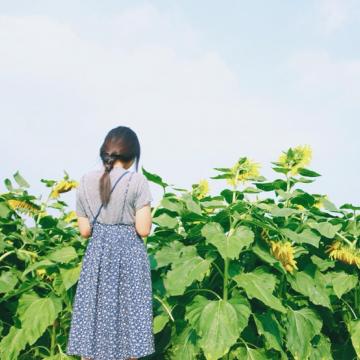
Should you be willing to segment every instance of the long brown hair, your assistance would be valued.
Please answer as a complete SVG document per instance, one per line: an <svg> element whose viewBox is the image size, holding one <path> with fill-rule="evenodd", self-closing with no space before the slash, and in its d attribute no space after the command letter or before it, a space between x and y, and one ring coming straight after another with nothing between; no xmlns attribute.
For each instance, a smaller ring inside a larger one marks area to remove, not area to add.
<svg viewBox="0 0 360 360"><path fill-rule="evenodd" d="M136 158L136 172L138 171L138 167L140 156L140 144L136 133L128 127L124 126L119 126L112 129L108 132L100 149L100 156L104 166L104 172L100 179L99 186L100 196L103 206L106 207L110 199L111 182L109 174L113 167L114 163L117 159L127 162Z"/></svg>

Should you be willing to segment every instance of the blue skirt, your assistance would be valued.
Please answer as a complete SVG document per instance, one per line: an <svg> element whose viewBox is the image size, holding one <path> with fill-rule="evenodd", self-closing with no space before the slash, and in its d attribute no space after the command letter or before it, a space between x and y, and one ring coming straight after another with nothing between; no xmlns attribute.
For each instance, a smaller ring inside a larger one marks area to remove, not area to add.
<svg viewBox="0 0 360 360"><path fill-rule="evenodd" d="M150 264L145 245L141 237L137 233L133 224L107 224L95 222L92 233L83 258L82 267L73 304L73 310L68 341L65 353L69 355L77 355L97 360L125 360L131 357L139 358L155 352L153 329L152 289Z"/></svg>

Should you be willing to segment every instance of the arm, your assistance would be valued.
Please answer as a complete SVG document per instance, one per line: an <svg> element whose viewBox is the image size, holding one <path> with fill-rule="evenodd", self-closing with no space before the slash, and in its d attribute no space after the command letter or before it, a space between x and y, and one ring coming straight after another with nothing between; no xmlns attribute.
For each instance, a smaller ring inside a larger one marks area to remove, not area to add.
<svg viewBox="0 0 360 360"><path fill-rule="evenodd" d="M79 218L78 216L78 225L80 233L82 237L86 238L90 237L91 233L91 230L89 220L87 217L80 216Z"/></svg>
<svg viewBox="0 0 360 360"><path fill-rule="evenodd" d="M138 184L135 195L135 201L134 205L135 211L135 227L137 232L141 237L145 237L149 235L151 231L152 223L151 206L151 202L153 199L147 178L142 174L140 174L139 184Z"/></svg>
<svg viewBox="0 0 360 360"><path fill-rule="evenodd" d="M85 209L83 197L83 184L84 176L81 177L79 185L76 190L76 213L78 217L78 225L80 233L82 237L87 238L90 236L91 232L90 224Z"/></svg>
<svg viewBox="0 0 360 360"><path fill-rule="evenodd" d="M137 232L141 237L145 237L149 235L151 231L152 224L151 207L150 205L146 205L136 211L135 216L135 227Z"/></svg>

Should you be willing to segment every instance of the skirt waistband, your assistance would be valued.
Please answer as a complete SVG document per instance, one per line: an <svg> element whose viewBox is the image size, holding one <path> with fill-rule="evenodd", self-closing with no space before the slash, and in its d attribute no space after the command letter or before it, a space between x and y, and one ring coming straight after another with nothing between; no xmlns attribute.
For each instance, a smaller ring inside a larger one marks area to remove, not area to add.
<svg viewBox="0 0 360 360"><path fill-rule="evenodd" d="M94 222L101 225L112 226L118 226L122 225L126 226L135 227L135 224L120 223L116 223L112 224L99 222L100 221L96 221Z"/></svg>

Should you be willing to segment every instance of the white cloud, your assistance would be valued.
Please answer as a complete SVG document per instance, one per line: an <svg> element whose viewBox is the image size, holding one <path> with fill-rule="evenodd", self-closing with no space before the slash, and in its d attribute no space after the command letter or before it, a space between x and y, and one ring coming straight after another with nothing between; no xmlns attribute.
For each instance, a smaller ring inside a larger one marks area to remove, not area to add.
<svg viewBox="0 0 360 360"><path fill-rule="evenodd" d="M358 96L360 92L360 60L356 58L352 60L346 59L335 59L326 51L304 52L296 54L289 61L290 66L296 73L299 86L310 94L316 94L324 96L329 95L335 95L346 102L357 104Z"/></svg>
<svg viewBox="0 0 360 360"><path fill-rule="evenodd" d="M98 160L98 149L108 129L121 124L131 126L139 135L143 150L142 160L149 171L156 171L182 188L202 177L214 175L213 167L229 166L241 156L247 155L266 165L287 147L305 143L314 144L315 152L321 149L316 126L321 127L327 120L324 114L313 112L276 100L269 94L268 98L250 97L241 81L241 75L235 74L219 54L201 47L201 35L185 22L172 14L163 13L153 6L147 4L110 16L93 18L80 16L76 21L66 22L47 16L0 16L0 96L4 104L0 109L0 116L8 125L1 130L4 141L0 144L0 151L7 154L11 148L7 164L1 167L2 177L19 170L36 178L63 176L59 169L66 169L73 177L78 177ZM315 65L315 72L326 63L325 59L315 61L304 58L295 60L296 69L305 74ZM329 64L329 68L318 82L333 68ZM318 165L326 164L319 158ZM310 75L306 81L312 80Z"/></svg>

